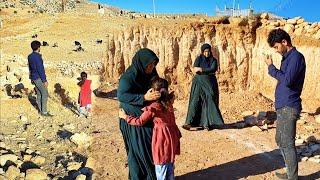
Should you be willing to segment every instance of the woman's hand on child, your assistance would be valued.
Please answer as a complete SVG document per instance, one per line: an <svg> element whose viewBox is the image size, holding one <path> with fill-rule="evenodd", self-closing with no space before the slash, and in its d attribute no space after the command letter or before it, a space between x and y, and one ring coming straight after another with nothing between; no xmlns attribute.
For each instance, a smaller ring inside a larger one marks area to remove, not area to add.
<svg viewBox="0 0 320 180"><path fill-rule="evenodd" d="M153 88L150 88L144 96L144 99L147 101L153 101L159 99L161 97L161 93L159 91L155 91Z"/></svg>
<svg viewBox="0 0 320 180"><path fill-rule="evenodd" d="M120 108L119 111L119 118L126 119L127 117L127 115L124 110Z"/></svg>

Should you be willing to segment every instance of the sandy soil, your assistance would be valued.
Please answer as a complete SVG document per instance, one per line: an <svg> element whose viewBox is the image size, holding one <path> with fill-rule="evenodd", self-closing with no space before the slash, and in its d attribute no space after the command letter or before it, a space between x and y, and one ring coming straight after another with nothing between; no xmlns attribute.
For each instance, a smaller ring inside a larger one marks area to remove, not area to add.
<svg viewBox="0 0 320 180"><path fill-rule="evenodd" d="M67 177L70 172L66 171L66 166L58 166L60 161L69 162L62 159L67 156L72 156L74 161L85 162L88 157L95 159L95 179L127 179L128 169L126 162L126 155L117 117L118 103L114 98L116 85L105 85L99 97L94 97L93 118L78 118L74 108L63 103L63 97L69 96L71 102L76 101L78 89L75 83L75 77L64 76L50 66L48 70L49 88L50 97L48 105L50 110L55 116L51 119L39 117L33 105L35 98L31 96L15 99L8 98L1 95L1 103L0 140L6 144L6 148L11 150L16 156L22 157L21 152L28 148L38 152L47 160L41 167L44 171L52 177ZM189 131L181 130L183 136L181 140L181 155L177 157L175 174L178 179L275 179L274 172L283 170L284 164L274 141L275 129L272 125L265 131L254 131L250 127L239 129L232 127L228 129L208 131ZM25 57L30 53L29 43L33 40L31 36L38 33L38 40L47 41L51 46L41 48L47 63L55 65L63 61L68 63L75 62L83 62L102 61L105 50L105 44L98 45L95 41L99 39L106 39L108 34L120 29L128 27L134 23L143 23L138 20L134 22L128 18L111 17L103 15L88 13L77 14L73 12L55 15L40 14L36 15L28 13L26 9L19 11L17 15L13 15L13 10L0 11L4 21L4 27L1 31L1 57L17 55ZM273 111L273 103L256 92L238 92L232 93L222 92L220 99L220 105L226 124L232 124L243 120L242 111ZM320 125L315 122L314 115L318 115L320 111L315 112L306 112L310 118L306 120L306 124L299 124L297 134L301 136L315 136L318 141L320 137ZM302 160L299 164L299 173L303 179L315 179L320 178L320 165L316 163ZM90 148L79 148L69 140L69 134L84 132L94 138ZM181 127L185 120L188 101L184 99L175 101L177 124ZM74 40L80 40L85 50L84 52L74 52ZM60 83L66 90L63 94L54 92L55 83ZM21 121L21 116L27 117L27 121ZM56 42L59 46L55 48L51 47ZM1 61L9 60L2 57ZM26 86L32 87L30 83ZM96 78L97 83L100 78Z"/></svg>

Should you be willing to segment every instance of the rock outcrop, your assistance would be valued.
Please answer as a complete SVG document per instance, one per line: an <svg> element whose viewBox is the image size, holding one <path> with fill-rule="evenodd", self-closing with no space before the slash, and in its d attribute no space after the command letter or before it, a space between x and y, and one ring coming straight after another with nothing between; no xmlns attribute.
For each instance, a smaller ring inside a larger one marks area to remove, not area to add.
<svg viewBox="0 0 320 180"><path fill-rule="evenodd" d="M309 108L317 108L314 102L320 103L320 94L315 91L320 88L320 83L314 83L320 81L319 64L317 58L320 54L320 41L316 38L319 31L320 23L307 24L299 18L292 20L271 20L260 18L255 19L235 18L231 18L217 23L215 19L206 19L204 23L198 22L186 24L171 23L158 25L155 23L147 25L137 25L123 31L109 35L107 45L107 51L105 57L104 70L105 68L104 76L108 81L113 80L118 80L119 77L130 64L134 53L140 48L146 47L151 49L157 54L160 59L157 69L160 75L169 80L172 85L177 86L178 94L182 97L187 97L189 90L192 78L191 68L196 57L200 52L200 46L205 42L213 45L213 54L219 60L220 68L217 74L221 91L238 91L255 90L272 99L275 87L276 81L267 74L267 67L264 62L263 57L263 53L271 54L276 66L280 66L281 56L275 53L267 44L267 36L269 31L274 28L285 28L289 33L297 49L304 54L306 60L307 66L305 85L305 90L302 95L303 99L310 99L307 104Z"/></svg>

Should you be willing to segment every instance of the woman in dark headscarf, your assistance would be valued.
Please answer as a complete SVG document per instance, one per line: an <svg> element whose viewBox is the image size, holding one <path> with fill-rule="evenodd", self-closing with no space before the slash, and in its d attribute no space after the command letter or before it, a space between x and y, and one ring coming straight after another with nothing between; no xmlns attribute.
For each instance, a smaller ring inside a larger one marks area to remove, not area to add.
<svg viewBox="0 0 320 180"><path fill-rule="evenodd" d="M208 44L203 44L201 48L201 54L197 58L194 63L194 71L195 75L193 79L192 84L188 110L186 121L182 128L189 130L192 127L202 127L208 130L221 127L224 123L219 109L219 96L218 83L215 74L218 68L218 64L217 59L214 58L211 51L211 46Z"/></svg>
<svg viewBox="0 0 320 180"><path fill-rule="evenodd" d="M161 96L160 92L149 89L151 84L151 78L158 75L155 67L159 60L155 53L149 49L145 48L138 51L133 58L131 66L128 68L120 78L117 96L120 103L120 108L124 109L127 115L139 117L142 113L142 109L146 104L149 101L157 100ZM152 158L151 147L153 121L150 121L143 126L131 126L124 120L120 118L120 129L123 136L128 157L129 175L129 180L141 180L145 179L150 180L156 179L155 170Z"/></svg>

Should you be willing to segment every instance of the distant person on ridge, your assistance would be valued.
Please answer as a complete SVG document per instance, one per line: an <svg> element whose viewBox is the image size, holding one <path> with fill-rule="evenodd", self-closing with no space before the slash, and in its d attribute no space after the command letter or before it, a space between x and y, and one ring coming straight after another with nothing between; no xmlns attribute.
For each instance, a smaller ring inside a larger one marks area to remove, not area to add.
<svg viewBox="0 0 320 180"><path fill-rule="evenodd" d="M47 110L48 90L48 81L47 81L44 67L43 62L42 56L40 53L40 49L41 43L38 41L35 41L31 42L31 47L33 51L28 57L28 61L29 73L30 73L29 77L31 81L31 83L35 85L37 96L36 100L37 102L39 113L43 116L49 117L53 116Z"/></svg>
<svg viewBox="0 0 320 180"><path fill-rule="evenodd" d="M276 69L271 58L268 54L265 61L268 66L268 74L277 80L277 84L275 92L275 106L277 114L276 136L275 138L276 142L279 147L284 160L287 172L283 174L276 172L276 176L281 179L298 180L298 163L295 145L296 127L296 123L302 108L300 95L302 91L305 77L306 65L304 56L292 46L290 37L288 33L281 29L273 29L268 36L268 44L278 52L282 57L280 69Z"/></svg>

